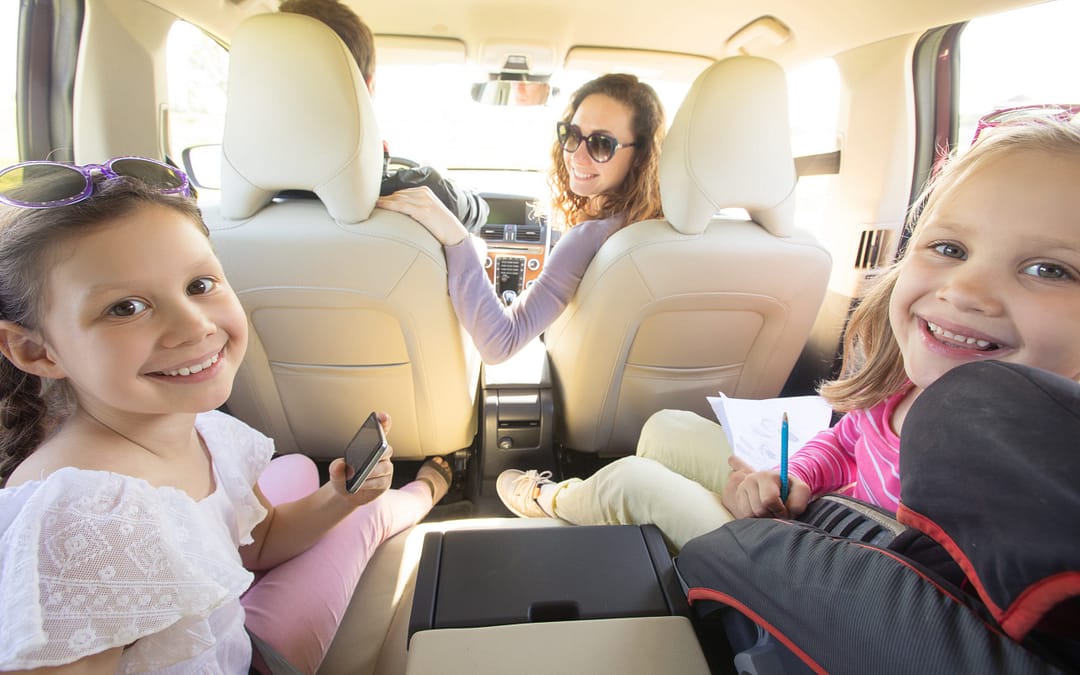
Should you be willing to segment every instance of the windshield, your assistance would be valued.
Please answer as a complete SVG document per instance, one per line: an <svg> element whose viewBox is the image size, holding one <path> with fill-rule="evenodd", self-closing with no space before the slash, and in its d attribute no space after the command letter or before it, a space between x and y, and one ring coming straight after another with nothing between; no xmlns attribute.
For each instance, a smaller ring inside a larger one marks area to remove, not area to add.
<svg viewBox="0 0 1080 675"><path fill-rule="evenodd" d="M489 192L524 194L541 198L546 195L546 180L556 123L565 111L572 93L582 84L602 73L568 69L551 78L551 84L556 90L544 106L501 106L478 103L471 96L472 84L487 79L487 74L464 64L424 65L379 64L376 74L374 102L380 130L392 156L404 158L445 171L470 187ZM663 103L668 123L689 88L690 82L643 78L656 89Z"/></svg>

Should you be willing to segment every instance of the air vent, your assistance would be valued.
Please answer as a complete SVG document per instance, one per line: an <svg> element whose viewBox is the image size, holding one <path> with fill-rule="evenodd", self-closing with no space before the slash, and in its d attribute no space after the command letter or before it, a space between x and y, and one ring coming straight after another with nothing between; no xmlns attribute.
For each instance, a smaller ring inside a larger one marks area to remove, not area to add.
<svg viewBox="0 0 1080 675"><path fill-rule="evenodd" d="M860 240L855 262L855 269L872 269L880 267L887 252L886 244L890 231L885 229L863 230L860 236Z"/></svg>
<svg viewBox="0 0 1080 675"><path fill-rule="evenodd" d="M540 243L542 234L540 227L518 226L516 235L516 239L519 241Z"/></svg>
<svg viewBox="0 0 1080 675"><path fill-rule="evenodd" d="M483 239L491 241L501 241L505 239L506 227L500 224L501 225L485 225L481 227L480 235Z"/></svg>

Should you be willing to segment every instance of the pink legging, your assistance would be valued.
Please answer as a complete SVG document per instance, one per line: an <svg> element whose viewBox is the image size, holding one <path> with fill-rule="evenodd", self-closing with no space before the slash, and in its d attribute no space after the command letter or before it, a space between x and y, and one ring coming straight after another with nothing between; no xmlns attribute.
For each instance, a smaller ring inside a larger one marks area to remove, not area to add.
<svg viewBox="0 0 1080 675"><path fill-rule="evenodd" d="M358 508L305 552L260 574L241 600L246 612L246 625L255 634L267 642L303 673L314 673L326 655L361 575L377 547L386 539L420 521L432 508L431 490L426 482L413 481L399 489L388 491L373 501ZM273 459L259 479L258 486L273 505L293 501L313 492L319 487L318 471L313 461L304 455L292 454Z"/></svg>

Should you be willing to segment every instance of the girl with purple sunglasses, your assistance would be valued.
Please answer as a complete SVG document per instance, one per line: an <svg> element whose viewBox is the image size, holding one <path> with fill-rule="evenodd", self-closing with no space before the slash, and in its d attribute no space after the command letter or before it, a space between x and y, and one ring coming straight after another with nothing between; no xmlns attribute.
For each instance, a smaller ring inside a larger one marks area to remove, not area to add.
<svg viewBox="0 0 1080 675"><path fill-rule="evenodd" d="M448 489L449 466L436 462L422 466L416 481L389 491L393 469L388 452L354 494L344 487L349 471L341 459L329 464L329 481L321 485L315 463L299 454L273 460L273 441L222 411L247 346L248 320L217 259L183 172L144 158L122 158L92 167L33 161L0 170L0 284L0 670L194 673L315 672L326 653L365 565L381 541L422 519ZM380 423L389 432L390 417L382 413Z"/></svg>

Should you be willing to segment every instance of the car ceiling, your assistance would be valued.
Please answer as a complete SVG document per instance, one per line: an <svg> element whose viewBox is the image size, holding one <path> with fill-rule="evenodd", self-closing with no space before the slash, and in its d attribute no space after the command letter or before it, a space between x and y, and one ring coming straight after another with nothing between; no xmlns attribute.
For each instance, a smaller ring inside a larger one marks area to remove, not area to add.
<svg viewBox="0 0 1080 675"><path fill-rule="evenodd" d="M719 58L741 50L791 64L840 53L850 48L1020 6L1038 4L1035 0L913 0L891 3L869 0L669 0L629 3L622 0L407 0L398 2L346 0L378 34L455 38L465 43L471 59L478 60L490 44L512 44L550 50L557 62L573 46L597 46L678 52ZM232 31L247 15L276 10L278 0L150 0L157 5L206 30L227 44ZM764 17L775 19L769 25L788 29L786 39L756 21Z"/></svg>

